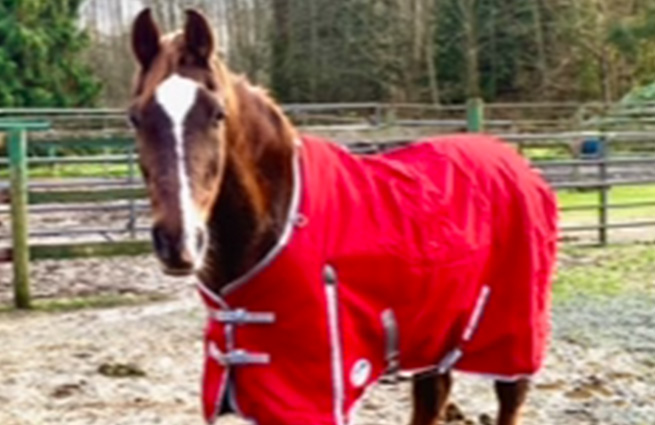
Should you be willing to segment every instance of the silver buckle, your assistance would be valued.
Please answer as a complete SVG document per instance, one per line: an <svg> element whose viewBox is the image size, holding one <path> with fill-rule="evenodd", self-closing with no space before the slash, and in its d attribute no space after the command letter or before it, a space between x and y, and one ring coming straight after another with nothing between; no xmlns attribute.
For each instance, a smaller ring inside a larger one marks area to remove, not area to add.
<svg viewBox="0 0 655 425"><path fill-rule="evenodd" d="M227 367L232 366L255 365L265 365L270 363L270 355L265 353L253 353L240 349L234 350L224 353L213 343L209 345L208 354L222 365Z"/></svg>
<svg viewBox="0 0 655 425"><path fill-rule="evenodd" d="M250 324L270 324L275 322L275 314L270 312L249 312L244 309L236 309L232 310L220 310L212 312L211 315L213 319L220 323L237 325Z"/></svg>

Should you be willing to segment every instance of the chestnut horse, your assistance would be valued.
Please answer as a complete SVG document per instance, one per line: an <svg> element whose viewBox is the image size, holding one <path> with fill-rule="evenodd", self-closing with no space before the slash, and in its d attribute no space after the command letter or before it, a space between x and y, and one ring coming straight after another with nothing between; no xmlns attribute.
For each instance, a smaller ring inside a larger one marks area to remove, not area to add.
<svg viewBox="0 0 655 425"><path fill-rule="evenodd" d="M265 257L284 235L289 212L294 202L294 159L303 142L293 125L266 92L250 84L244 77L233 74L215 55L216 42L210 25L202 14L193 10L187 10L185 27L177 33L162 35L148 10L143 10L136 19L132 31L132 47L139 67L128 116L136 132L140 164L151 202L153 223L152 234L154 250L165 273L176 276L195 275L209 292L219 295L225 285L245 275ZM413 379L413 406L412 425L432 425L442 418L451 387L450 370L441 370L437 373L418 373ZM530 383L527 377L511 380L496 380L495 389L499 404L497 425L517 425ZM360 372L367 374L365 363Z"/></svg>

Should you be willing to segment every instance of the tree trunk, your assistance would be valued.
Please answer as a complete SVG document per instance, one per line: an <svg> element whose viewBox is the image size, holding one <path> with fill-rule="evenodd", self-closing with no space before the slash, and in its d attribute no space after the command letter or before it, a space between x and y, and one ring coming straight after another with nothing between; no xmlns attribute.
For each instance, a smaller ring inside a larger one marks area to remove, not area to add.
<svg viewBox="0 0 655 425"><path fill-rule="evenodd" d="M488 93L491 99L495 99L497 94L498 86L498 69L499 65L498 42L498 34L499 30L498 25L498 13L495 7L490 11L490 29L489 34L490 40L491 60Z"/></svg>
<svg viewBox="0 0 655 425"><path fill-rule="evenodd" d="M535 43L537 48L537 65L540 76L540 84L539 91L542 92L549 86L549 77L547 60L545 48L545 44L543 32L540 0L532 0L531 3L533 22L533 31L535 39Z"/></svg>
<svg viewBox="0 0 655 425"><path fill-rule="evenodd" d="M272 87L276 94L283 100L290 100L291 88L287 68L288 56L290 48L291 38L289 23L290 19L290 0L273 0L273 35L272 58L271 81Z"/></svg>
<svg viewBox="0 0 655 425"><path fill-rule="evenodd" d="M318 81L319 75L318 56L320 55L319 48L318 30L319 20L317 9L317 1L315 0L308 1L310 10L310 56L310 77L309 86L311 99L313 100L318 98Z"/></svg>
<svg viewBox="0 0 655 425"><path fill-rule="evenodd" d="M613 98L613 90L610 52L605 36L608 30L608 10L606 6L605 0L598 0L597 7L597 25L598 41L600 44L600 67L603 99L605 103L610 103Z"/></svg>
<svg viewBox="0 0 655 425"><path fill-rule="evenodd" d="M436 13L438 13L438 7L433 0L425 0L426 7L424 11L426 18L427 25L425 35L425 56L426 70L428 78L430 95L430 99L433 104L440 104L440 97L438 81L438 74L437 67L435 63L439 46L435 43L436 33Z"/></svg>
<svg viewBox="0 0 655 425"><path fill-rule="evenodd" d="M464 50L466 58L466 93L469 98L479 98L481 94L480 85L478 49L479 50L477 35L476 0L461 0L460 5L462 9L463 25L465 35L464 40L465 45Z"/></svg>

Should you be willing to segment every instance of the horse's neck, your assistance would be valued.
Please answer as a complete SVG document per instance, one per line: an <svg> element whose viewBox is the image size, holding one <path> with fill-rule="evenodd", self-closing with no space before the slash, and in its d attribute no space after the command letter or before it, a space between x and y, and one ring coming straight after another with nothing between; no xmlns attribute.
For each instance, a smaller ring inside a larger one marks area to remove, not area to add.
<svg viewBox="0 0 655 425"><path fill-rule="evenodd" d="M259 93L248 87L245 82L235 84L235 92L239 99L238 120L228 116L226 134L228 141L228 151L223 180L209 226L211 242L206 266L199 276L205 285L215 292L253 267L276 243L286 222L293 189L293 130L281 112Z"/></svg>

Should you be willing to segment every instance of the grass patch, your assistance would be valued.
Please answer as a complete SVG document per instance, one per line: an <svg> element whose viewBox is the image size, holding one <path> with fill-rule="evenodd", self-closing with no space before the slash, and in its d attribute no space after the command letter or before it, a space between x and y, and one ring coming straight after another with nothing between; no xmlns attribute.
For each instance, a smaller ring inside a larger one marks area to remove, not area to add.
<svg viewBox="0 0 655 425"><path fill-rule="evenodd" d="M609 194L609 200L610 204L622 204L644 202L651 202L655 203L655 185L651 186L620 186L610 189ZM599 194L596 190L592 192L560 191L557 195L560 208L585 206L599 204ZM638 219L647 220L651 220L655 215L655 205L653 206L643 206L632 208L609 209L609 218L610 222L618 222ZM598 210L594 209L588 210L563 211L561 215L562 222L572 222L580 224L585 223L596 223L598 219Z"/></svg>
<svg viewBox="0 0 655 425"><path fill-rule="evenodd" d="M561 248L559 267L553 289L553 295L556 302L566 300L580 296L589 297L608 298L627 293L632 293L650 297L655 295L655 245L637 244L635 245L619 245L602 248L584 248L565 246Z"/></svg>
<svg viewBox="0 0 655 425"><path fill-rule="evenodd" d="M156 302L166 301L170 297L160 294L133 295L105 294L101 294L84 297L79 297L60 299L38 299L33 301L30 312L41 312L52 313L67 312L88 309L98 309L141 305ZM0 313L9 313L18 311L11 306L1 306Z"/></svg>
<svg viewBox="0 0 655 425"><path fill-rule="evenodd" d="M539 147L529 146L525 146L521 149L524 156L533 161L559 160L570 159L571 155L570 149L566 146L562 145L556 145L552 146L543 146Z"/></svg>
<svg viewBox="0 0 655 425"><path fill-rule="evenodd" d="M127 164L57 164L55 165L35 165L29 167L29 177L32 178L127 178L129 173L129 168ZM7 179L9 175L8 167L2 167L0 170L0 178ZM135 171L137 179L140 175L140 172L135 164Z"/></svg>

